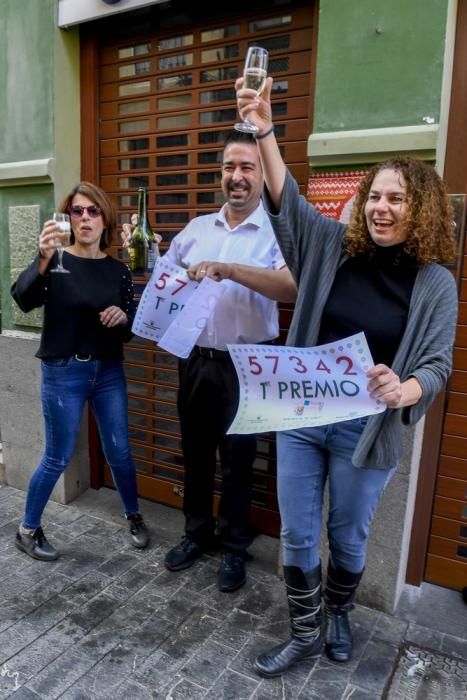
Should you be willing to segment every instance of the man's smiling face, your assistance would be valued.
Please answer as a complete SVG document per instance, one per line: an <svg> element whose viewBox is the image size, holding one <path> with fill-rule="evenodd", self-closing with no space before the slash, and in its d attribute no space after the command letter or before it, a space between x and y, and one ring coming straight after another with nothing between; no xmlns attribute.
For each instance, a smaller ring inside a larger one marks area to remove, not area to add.
<svg viewBox="0 0 467 700"><path fill-rule="evenodd" d="M245 218L257 207L262 193L264 181L257 147L254 143L234 142L227 145L224 151L222 170L222 188L227 204L237 213L244 214Z"/></svg>

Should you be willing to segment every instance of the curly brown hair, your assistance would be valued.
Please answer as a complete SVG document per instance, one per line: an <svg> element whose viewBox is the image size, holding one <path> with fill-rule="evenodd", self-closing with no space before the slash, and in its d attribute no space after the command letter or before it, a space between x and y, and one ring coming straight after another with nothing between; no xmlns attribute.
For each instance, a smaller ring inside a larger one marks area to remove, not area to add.
<svg viewBox="0 0 467 700"><path fill-rule="evenodd" d="M82 181L71 189L61 202L59 206L59 211L66 212L71 204L75 195L80 194L86 197L95 203L101 209L104 225L104 230L100 239L99 248L103 250L110 247L117 220L116 215L116 211L108 195L99 187L89 182ZM74 244L74 235L72 230L70 238L71 243Z"/></svg>
<svg viewBox="0 0 467 700"><path fill-rule="evenodd" d="M401 174L407 183L407 212L402 223L407 228L408 234L403 246L404 251L420 263L428 263L437 262L443 264L454 262L456 255L456 244L454 232L453 213L443 181L432 166L424 162L408 157L396 156L372 167L359 186L344 240L345 250L351 257L374 250L376 244L372 240L367 227L365 215L365 207L374 178L382 170L391 169Z"/></svg>

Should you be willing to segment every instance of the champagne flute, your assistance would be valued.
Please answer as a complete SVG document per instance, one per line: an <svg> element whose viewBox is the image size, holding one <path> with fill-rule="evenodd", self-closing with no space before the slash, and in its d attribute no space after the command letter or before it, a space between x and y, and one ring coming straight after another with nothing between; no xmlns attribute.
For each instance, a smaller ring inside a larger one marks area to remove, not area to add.
<svg viewBox="0 0 467 700"><path fill-rule="evenodd" d="M54 212L53 219L56 223L57 227L60 231L56 236L54 240L58 255L58 263L56 267L51 270L51 272L58 273L70 273L70 271L64 268L62 263L64 247L70 244L70 239L71 229L70 218L68 214L60 212Z"/></svg>
<svg viewBox="0 0 467 700"><path fill-rule="evenodd" d="M264 87L267 78L268 56L268 51L262 47L256 46L250 46L248 50L245 61L243 74L244 80L243 87L249 89L253 89L260 95ZM239 131L250 133L257 133L258 127L247 118L241 122L234 124L234 128Z"/></svg>

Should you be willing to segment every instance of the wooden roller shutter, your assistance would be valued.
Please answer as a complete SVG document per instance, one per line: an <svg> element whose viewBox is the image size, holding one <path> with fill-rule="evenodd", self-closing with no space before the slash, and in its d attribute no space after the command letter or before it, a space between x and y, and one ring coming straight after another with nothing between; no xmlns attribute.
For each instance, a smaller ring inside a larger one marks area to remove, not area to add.
<svg viewBox="0 0 467 700"><path fill-rule="evenodd" d="M427 581L459 590L467 585L467 238L465 197L453 197L459 201L457 223L460 230L459 243L459 257L457 274L459 289L459 314L453 361L453 370L449 385L439 459L438 475L436 483L425 577Z"/></svg>
<svg viewBox="0 0 467 700"><path fill-rule="evenodd" d="M128 221L137 204L137 187L144 184L149 190L149 214L153 229L163 235L162 253L166 250L172 238L195 216L218 210L224 201L220 187L220 170L223 140L236 120L234 81L241 72L248 44L260 44L270 51L269 73L274 77L273 112L277 135L285 160L305 192L308 173L305 142L311 130L314 56L313 3L292 3L259 3L252 0L248 13L215 18L195 20L174 30L155 28L149 33L104 43L99 38L99 103L100 119L99 162L100 184L112 197L118 207L119 223ZM138 475L139 494L144 497L181 507L183 491L183 466L176 406L177 378L177 360L141 338L135 338L127 347L125 364L128 384L131 442ZM259 435L252 520L261 531L277 534L279 525L275 490L275 444L273 435ZM290 318L290 307L282 312L282 340ZM145 280L136 278L137 292L141 294ZM123 256L116 240L113 255ZM105 483L111 485L110 473L105 469Z"/></svg>

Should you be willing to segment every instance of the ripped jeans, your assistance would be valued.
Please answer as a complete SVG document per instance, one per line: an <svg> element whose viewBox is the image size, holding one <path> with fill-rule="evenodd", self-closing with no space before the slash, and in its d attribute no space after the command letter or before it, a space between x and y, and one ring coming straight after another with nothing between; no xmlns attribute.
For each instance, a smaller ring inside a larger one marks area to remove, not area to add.
<svg viewBox="0 0 467 700"><path fill-rule="evenodd" d="M43 359L41 363L42 374L41 397L45 428L45 452L31 479L28 489L23 525L27 528L36 528L40 526L42 513L59 478L68 465L74 451L84 407L87 400L96 419L106 459L111 469L115 484L127 514L138 512L135 469L128 440L128 404L124 371L121 361L94 360L82 361L73 358Z"/></svg>

